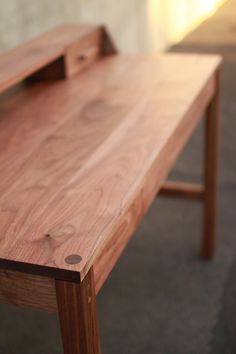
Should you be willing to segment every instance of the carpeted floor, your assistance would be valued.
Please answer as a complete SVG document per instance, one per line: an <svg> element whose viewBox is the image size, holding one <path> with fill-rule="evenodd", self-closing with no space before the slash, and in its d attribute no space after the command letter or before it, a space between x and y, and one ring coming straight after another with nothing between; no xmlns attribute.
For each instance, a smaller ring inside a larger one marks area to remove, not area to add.
<svg viewBox="0 0 236 354"><path fill-rule="evenodd" d="M221 53L224 57L222 77L222 107L220 195L218 252L213 262L203 262L198 256L200 240L200 230L201 208L197 203L159 198L154 204L114 270L111 276L98 297L98 302L103 349L103 354L236 354L236 215L235 211L236 207L236 102L235 98L236 86L236 0L230 0L211 18L173 49L175 51ZM48 353L53 354L62 353L57 317L42 313L0 305L0 354L37 354ZM171 177L193 181L201 179L202 130L200 126L176 165Z"/></svg>

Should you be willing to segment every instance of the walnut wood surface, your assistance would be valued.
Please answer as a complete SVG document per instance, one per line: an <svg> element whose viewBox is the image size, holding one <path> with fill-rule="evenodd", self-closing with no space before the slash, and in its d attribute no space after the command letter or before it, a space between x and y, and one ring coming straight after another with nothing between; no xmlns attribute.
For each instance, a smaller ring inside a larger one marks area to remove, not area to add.
<svg viewBox="0 0 236 354"><path fill-rule="evenodd" d="M117 56L102 58L89 69L70 79L51 83L32 83L25 87L19 87L0 96L0 253L0 265L14 269L76 281L81 281L94 263L104 279L158 191L170 169L213 95L215 88L215 72L221 60L218 56L209 56L170 54L162 56ZM119 243L119 229L123 230L122 243L112 255L111 265L100 261L107 256L107 245L112 242Z"/></svg>
<svg viewBox="0 0 236 354"><path fill-rule="evenodd" d="M161 195L161 196L186 198L199 200L203 201L204 199L205 192L205 188L203 185L199 185L191 183L180 182L166 181L162 186L157 196Z"/></svg>
<svg viewBox="0 0 236 354"><path fill-rule="evenodd" d="M22 273L8 270L0 269L0 303L3 303L15 305L23 307L29 307L35 309L45 310L49 312L55 312L57 309L56 293L55 288L55 283L54 279L35 275L27 274Z"/></svg>
<svg viewBox="0 0 236 354"><path fill-rule="evenodd" d="M100 56L107 53L114 53L115 49L112 45L111 41L108 43L108 36L104 28L100 26L78 25L65 25L56 28L32 40L21 45L17 48L10 51L0 56L0 93L22 80L31 76L35 79L52 79L72 76L91 64Z"/></svg>
<svg viewBox="0 0 236 354"><path fill-rule="evenodd" d="M95 280L96 292L98 293L126 245L129 239L133 234L162 185L175 161L202 114L212 96L215 89L215 85L216 79L214 74L211 79L207 83L190 108L186 112L181 122L172 135L170 136L162 147L152 166L145 176L140 187L133 196L132 202L126 210L122 214L118 220L111 234L101 247L100 255L96 259L94 265ZM84 272L88 270L85 267Z"/></svg>
<svg viewBox="0 0 236 354"><path fill-rule="evenodd" d="M220 122L219 109L219 79L220 73L216 72L216 87L214 96L207 110L205 126L205 147L204 174L205 194L203 234L203 239L202 256L207 259L209 259L213 257L215 251L216 235L217 200L218 178L218 163L219 129Z"/></svg>
<svg viewBox="0 0 236 354"><path fill-rule="evenodd" d="M93 269L91 269L84 279L82 283L79 284L56 280L56 290L58 305L58 310L61 329L64 352L64 354L101 354L100 342L97 317L96 305L96 301L93 273Z"/></svg>

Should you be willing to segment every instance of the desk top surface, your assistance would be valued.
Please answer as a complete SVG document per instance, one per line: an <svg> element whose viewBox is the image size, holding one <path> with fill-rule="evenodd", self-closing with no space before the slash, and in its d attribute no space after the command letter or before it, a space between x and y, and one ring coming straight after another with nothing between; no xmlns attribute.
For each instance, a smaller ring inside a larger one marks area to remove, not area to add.
<svg viewBox="0 0 236 354"><path fill-rule="evenodd" d="M64 277L85 274L109 238L120 218L132 203L147 174L167 143L175 133L199 93L218 67L221 59L217 56L169 54L161 56L134 56L118 55L102 58L91 67L73 78L49 83L32 83L9 90L0 95L0 266L35 272L39 274L51 274Z"/></svg>

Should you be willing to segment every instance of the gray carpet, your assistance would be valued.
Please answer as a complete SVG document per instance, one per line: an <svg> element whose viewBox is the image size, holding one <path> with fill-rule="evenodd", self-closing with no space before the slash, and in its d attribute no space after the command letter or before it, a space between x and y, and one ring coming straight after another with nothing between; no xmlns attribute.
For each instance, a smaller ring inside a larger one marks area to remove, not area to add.
<svg viewBox="0 0 236 354"><path fill-rule="evenodd" d="M204 262L199 257L201 208L197 203L159 198L153 205L98 297L98 303L103 350L103 354L232 354L236 354L236 240L235 236L236 222L235 208L236 190L236 121L235 117L236 109L235 95L236 87L236 0L230 0L212 17L172 50L187 52L220 52L224 57L222 80L222 109L220 199L218 235L219 233L218 252L213 262ZM23 354L62 353L57 317L42 313L0 305L0 354ZM201 179L202 127L200 125L172 172L172 177L184 180L197 181Z"/></svg>

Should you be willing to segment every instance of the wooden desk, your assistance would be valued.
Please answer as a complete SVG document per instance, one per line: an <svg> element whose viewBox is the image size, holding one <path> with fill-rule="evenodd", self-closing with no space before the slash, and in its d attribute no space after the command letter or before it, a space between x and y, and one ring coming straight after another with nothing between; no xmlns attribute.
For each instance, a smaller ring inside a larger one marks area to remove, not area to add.
<svg viewBox="0 0 236 354"><path fill-rule="evenodd" d="M148 56L118 55L104 28L88 26L65 26L56 29L0 57L0 277L0 302L59 312L65 354L100 354L100 348L95 305L96 296L129 240L157 194L197 199L203 202L204 213L202 255L210 259L214 254L216 210L219 79L219 65L221 60L218 56L173 54ZM165 179L179 154L206 110L204 185L196 185L174 182L165 183Z"/></svg>

